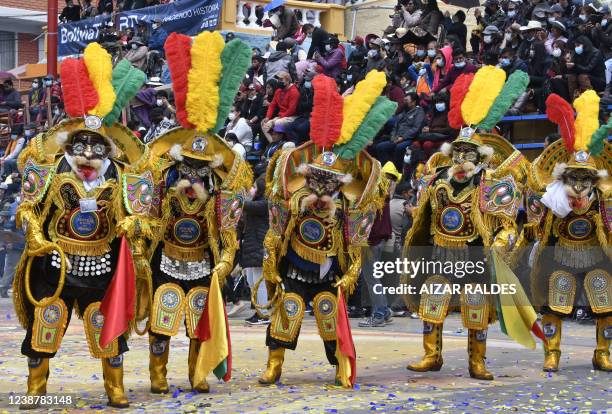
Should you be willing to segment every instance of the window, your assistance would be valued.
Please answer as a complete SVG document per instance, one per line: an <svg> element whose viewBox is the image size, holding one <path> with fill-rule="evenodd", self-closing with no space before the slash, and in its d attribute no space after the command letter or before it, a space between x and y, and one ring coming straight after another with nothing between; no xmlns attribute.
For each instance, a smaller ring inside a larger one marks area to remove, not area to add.
<svg viewBox="0 0 612 414"><path fill-rule="evenodd" d="M16 65L16 33L12 32L0 31L0 70L6 70L13 69Z"/></svg>

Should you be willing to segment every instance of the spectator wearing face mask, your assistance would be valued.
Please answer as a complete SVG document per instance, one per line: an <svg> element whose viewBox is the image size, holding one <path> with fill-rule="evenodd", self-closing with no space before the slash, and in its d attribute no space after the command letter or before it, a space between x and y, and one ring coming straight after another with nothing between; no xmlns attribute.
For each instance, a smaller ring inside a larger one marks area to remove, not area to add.
<svg viewBox="0 0 612 414"><path fill-rule="evenodd" d="M502 44L502 49L512 49L516 53L518 52L520 45L522 41L520 33L520 28L521 26L517 23L515 23L505 30L504 35L504 40Z"/></svg>
<svg viewBox="0 0 612 414"><path fill-rule="evenodd" d="M443 142L452 140L457 136L458 131L450 127L448 123L448 113L450 96L446 93L441 93L434 96L433 101L433 108L428 117L428 121L422 129L418 139L424 149L432 150L439 147Z"/></svg>
<svg viewBox="0 0 612 414"><path fill-rule="evenodd" d="M568 40L566 36L567 31L565 26L562 22L554 21L550 23L550 29L545 43L546 51L551 56L553 52L553 42L560 41L567 42Z"/></svg>
<svg viewBox="0 0 612 414"><path fill-rule="evenodd" d="M566 63L572 59L567 48L567 44L562 41L555 41L553 44L551 65L548 74L551 92L560 96L570 103L572 100L568 88L568 76L571 72L567 67Z"/></svg>
<svg viewBox="0 0 612 414"><path fill-rule="evenodd" d="M242 144L238 138L235 133L229 132L227 133L226 133L224 137L225 141L229 144L234 151L239 154L239 155L242 159L246 159L247 150L245 146Z"/></svg>
<svg viewBox="0 0 612 414"><path fill-rule="evenodd" d="M467 35L467 26L465 25L466 15L462 10L458 10L452 17L452 22L447 30L447 36L455 36L459 41L460 46L464 50L466 49Z"/></svg>
<svg viewBox="0 0 612 414"><path fill-rule="evenodd" d="M339 46L339 39L334 36L329 36L327 40L324 41L325 53L322 55L317 52L314 55L314 59L323 69L323 74L330 77L335 78L339 76L343 69L344 54L343 50Z"/></svg>
<svg viewBox="0 0 612 414"><path fill-rule="evenodd" d="M476 72L477 68L473 65L468 63L466 59L465 52L462 50L458 49L453 51L452 56L453 62L452 66L444 78L440 82L437 87L433 89L433 93L437 93L443 90L449 89L454 83L459 76L464 73L472 73Z"/></svg>
<svg viewBox="0 0 612 414"><path fill-rule="evenodd" d="M537 41L533 43L529 54L530 56L528 63L528 72L530 80L529 83L528 88L532 95L534 102L541 114L545 112L545 107L543 91L544 82L547 78L547 74L551 64L552 59L550 55L547 54L543 42Z"/></svg>
<svg viewBox="0 0 612 414"><path fill-rule="evenodd" d="M525 27L523 25L520 29L523 40L522 40L518 50L518 55L521 59L525 60L529 60L529 55L531 48L532 43L537 40L536 34L542 31L542 26L540 22L532 20L530 20Z"/></svg>
<svg viewBox="0 0 612 414"><path fill-rule="evenodd" d="M17 161L19 155L25 146L27 140L31 139L36 133L36 124L29 124L25 129L23 136L22 133L24 128L20 125L13 126L11 130L10 140L5 149L4 155L0 159L0 178L4 179L5 176L9 175L13 172L17 171Z"/></svg>
<svg viewBox="0 0 612 414"><path fill-rule="evenodd" d="M151 124L147 132L143 138L144 143L148 143L152 141L167 131L173 128L175 125L174 121L171 120L164 116L164 110L160 107L154 107L150 112L149 116Z"/></svg>
<svg viewBox="0 0 612 414"><path fill-rule="evenodd" d="M311 41L310 47L307 53L307 59L312 59L316 51L321 55L324 55L325 51L325 41L327 41L330 36L329 33L320 27L316 27L312 24L308 23L302 26L302 31L307 34Z"/></svg>
<svg viewBox="0 0 612 414"><path fill-rule="evenodd" d="M499 29L495 26L488 26L483 30L482 43L479 49L478 59L478 63L491 64L491 62L497 63L501 49L501 45L503 38Z"/></svg>
<svg viewBox="0 0 612 414"><path fill-rule="evenodd" d="M233 134L241 145L248 151L253 147L253 132L247 120L242 116L240 107L234 105L228 115L229 122L226 126L226 131L225 135Z"/></svg>
<svg viewBox="0 0 612 414"><path fill-rule="evenodd" d="M519 12L519 6L513 2L509 2L504 23L500 30L506 30L514 24L522 25L523 21L521 14Z"/></svg>
<svg viewBox="0 0 612 414"><path fill-rule="evenodd" d="M247 86L247 94L246 99L242 105L241 112L242 116L246 119L253 132L253 135L256 135L258 131L260 121L264 118L266 109L263 105L263 94L260 93L261 87L252 83Z"/></svg>
<svg viewBox="0 0 612 414"><path fill-rule="evenodd" d="M270 132L275 125L283 125L283 134L285 130L284 126L293 122L296 116L298 102L300 98L300 94L298 89L292 81L289 73L283 71L276 74L279 85L274 94L272 101L268 107L266 116L262 121L262 131L268 142L272 142L272 137Z"/></svg>
<svg viewBox="0 0 612 414"><path fill-rule="evenodd" d="M40 79L36 79L31 83L31 88L28 94L29 109L31 118L37 120L35 121L40 122L42 118L46 113L46 106L45 104L46 92Z"/></svg>
<svg viewBox="0 0 612 414"><path fill-rule="evenodd" d="M527 73L528 69L527 63L518 57L516 51L511 48L506 48L501 51L499 61L499 65L506 73L506 79L513 73L518 70L520 70Z"/></svg>
<svg viewBox="0 0 612 414"><path fill-rule="evenodd" d="M605 5L600 10L602 17L600 22L596 24L592 31L592 38L594 43L598 45L599 49L602 53L605 61L606 70L605 74L606 78L606 84L610 83L612 76L612 17L609 5Z"/></svg>
<svg viewBox="0 0 612 414"><path fill-rule="evenodd" d="M128 43L128 50L124 57L136 68L144 71L146 68L148 48L144 43L143 39L138 36L134 36Z"/></svg>
<svg viewBox="0 0 612 414"><path fill-rule="evenodd" d="M168 93L164 90L156 91L156 99L155 103L156 107L161 108L164 112L164 117L169 119L173 119L176 112L175 107L170 104L168 97Z"/></svg>
<svg viewBox="0 0 612 414"><path fill-rule="evenodd" d="M422 108L418 105L419 97L415 92L411 92L406 95L405 102L404 111L396 116L395 124L388 139L376 142L370 147L372 155L383 164L391 160L399 170L402 166L402 161L405 150L420 133L425 121L425 114Z"/></svg>
<svg viewBox="0 0 612 414"><path fill-rule="evenodd" d="M605 69L603 55L599 50L594 48L591 41L585 36L579 36L574 43L574 53L573 60L565 65L570 69L571 75L567 77L571 96L577 91L581 93L588 89L593 89L598 92L604 91L606 85L605 76Z"/></svg>
<svg viewBox="0 0 612 414"><path fill-rule="evenodd" d="M385 69L386 65L385 58L382 51L383 43L380 38L376 38L371 40L369 44L370 48L367 54L366 73L368 73L372 70L377 70L381 71Z"/></svg>
<svg viewBox="0 0 612 414"><path fill-rule="evenodd" d="M400 6L402 8L398 11L400 12L401 20L399 27L406 28L406 29L418 26L422 15L422 10L418 7L417 0L408 0L405 4Z"/></svg>

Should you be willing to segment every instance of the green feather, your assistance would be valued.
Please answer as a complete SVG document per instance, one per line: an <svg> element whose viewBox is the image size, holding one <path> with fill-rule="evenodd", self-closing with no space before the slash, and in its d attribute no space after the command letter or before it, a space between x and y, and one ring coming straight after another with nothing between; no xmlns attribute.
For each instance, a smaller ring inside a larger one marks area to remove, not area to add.
<svg viewBox="0 0 612 414"><path fill-rule="evenodd" d="M500 93L496 98L485 118L476 126L485 131L491 131L501 119L520 95L525 91L529 82L529 77L525 72L517 70L510 75L504 85Z"/></svg>
<svg viewBox="0 0 612 414"><path fill-rule="evenodd" d="M598 156L602 153L604 148L604 144L607 140L610 131L612 131L612 117L610 117L607 124L603 125L596 130L593 134L590 142L587 146L590 153L594 156Z"/></svg>
<svg viewBox="0 0 612 414"><path fill-rule="evenodd" d="M219 86L219 104L217 114L217 121L213 132L216 133L223 127L229 113L236 94L243 79L251 63L252 55L252 50L247 44L238 39L235 39L226 44L221 54L222 71Z"/></svg>
<svg viewBox="0 0 612 414"><path fill-rule="evenodd" d="M104 124L108 126L112 125L119 119L122 110L141 88L145 81L146 75L140 70L133 67L130 62L124 59L117 64L113 70L112 75L112 83L116 96L115 102L111 111L104 119Z"/></svg>
<svg viewBox="0 0 612 414"><path fill-rule="evenodd" d="M385 97L379 95L374 103L355 132L350 141L334 148L334 152L340 157L344 159L354 159L360 151L366 147L373 140L376 135L388 120L395 112L397 108L397 103L392 101Z"/></svg>

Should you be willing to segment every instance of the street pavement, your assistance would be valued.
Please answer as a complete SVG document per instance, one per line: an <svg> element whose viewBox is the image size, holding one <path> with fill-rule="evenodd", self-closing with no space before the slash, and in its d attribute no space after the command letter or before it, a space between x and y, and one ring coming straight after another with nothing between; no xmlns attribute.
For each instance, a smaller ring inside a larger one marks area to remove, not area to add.
<svg viewBox="0 0 612 414"><path fill-rule="evenodd" d="M559 373L541 372L543 353L540 344L536 350L525 349L502 335L497 324L489 330L487 367L496 375L495 381L480 381L469 378L467 366L467 331L459 332L461 324L456 314L449 317L444 327L444 366L439 372L417 373L406 370L406 364L421 357L421 322L407 318L395 318L392 324L382 328L357 328L357 320L351 320L358 359L358 375L356 389L346 390L333 386L334 368L327 363L322 343L317 334L316 323L312 317L306 317L296 351L287 351L280 384L268 387L258 386L257 379L266 366L265 326L247 327L243 320L251 311L245 311L237 319L230 319L233 354L232 381L223 383L210 376L211 394L190 393L187 372L188 342L183 332L173 339L168 367L169 394L161 396L149 393L147 338L134 335L129 340L130 352L125 355L125 384L131 404L127 410L113 410L106 407L100 363L89 355L81 321L73 318L64 338L61 349L51 363L48 394L72 396L74 403L70 408L52 407L38 412L78 412L193 413L207 412L234 413L262 412L271 413L336 413L376 411L383 412L405 411L451 413L511 412L516 413L542 412L547 413L612 413L612 374L592 371L591 360L595 339L595 326L567 322L563 329L561 368ZM19 353L24 332L18 324L10 299L0 299L0 413L18 412L17 407L9 405L11 394L19 395L26 391L27 371L26 359Z"/></svg>

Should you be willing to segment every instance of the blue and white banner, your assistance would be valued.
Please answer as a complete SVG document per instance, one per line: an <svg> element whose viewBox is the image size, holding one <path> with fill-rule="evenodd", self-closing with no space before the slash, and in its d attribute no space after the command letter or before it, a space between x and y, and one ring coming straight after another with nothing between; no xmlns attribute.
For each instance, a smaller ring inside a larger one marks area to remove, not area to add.
<svg viewBox="0 0 612 414"><path fill-rule="evenodd" d="M213 30L218 26L221 10L222 0L180 0L172 3L121 12L114 15L114 22L120 32L130 27L134 28L141 21L149 23L156 19L162 20L162 26L168 33L177 32L193 36L205 30ZM80 54L87 44L97 40L101 26L110 20L110 16L98 16L94 18L70 23L60 24L58 30L58 55L63 56Z"/></svg>

